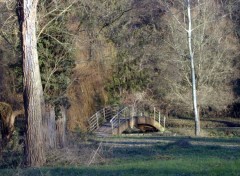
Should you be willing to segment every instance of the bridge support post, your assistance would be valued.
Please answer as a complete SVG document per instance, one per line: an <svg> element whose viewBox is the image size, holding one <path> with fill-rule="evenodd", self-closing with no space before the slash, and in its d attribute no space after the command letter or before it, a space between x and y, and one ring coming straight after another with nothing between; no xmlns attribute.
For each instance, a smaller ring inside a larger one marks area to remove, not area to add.
<svg viewBox="0 0 240 176"><path fill-rule="evenodd" d="M111 122L112 133L113 135L113 123Z"/></svg>
<svg viewBox="0 0 240 176"><path fill-rule="evenodd" d="M97 112L96 114L97 126L98 129L99 127L99 117Z"/></svg>
<svg viewBox="0 0 240 176"><path fill-rule="evenodd" d="M131 115L130 119L131 118L129 122L129 125L132 130L134 126L134 122L133 118L135 113L135 109L133 105L131 111L130 117Z"/></svg>
<svg viewBox="0 0 240 176"><path fill-rule="evenodd" d="M118 136L120 133L120 119L119 115L117 115L118 121Z"/></svg>
<svg viewBox="0 0 240 176"><path fill-rule="evenodd" d="M104 121L106 121L106 108L104 108L103 111Z"/></svg>

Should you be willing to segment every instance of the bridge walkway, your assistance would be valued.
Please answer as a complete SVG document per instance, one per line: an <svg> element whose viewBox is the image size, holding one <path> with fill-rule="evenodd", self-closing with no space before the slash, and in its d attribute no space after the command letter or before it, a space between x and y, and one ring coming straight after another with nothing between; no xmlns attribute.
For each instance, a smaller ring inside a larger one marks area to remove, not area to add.
<svg viewBox="0 0 240 176"><path fill-rule="evenodd" d="M122 133L126 130L134 127L138 128L142 130L149 128L153 128L158 131L164 131L165 129L165 118L164 116L161 120L161 116L160 111L156 111L156 108L153 108L153 112L148 111L147 113L143 111L139 112L140 111L136 111L136 108L129 107L126 107L122 108L118 108L118 110L114 109L115 110L111 110L111 108L104 108L96 113L90 118L89 119L89 131L93 132L94 133L98 136L103 136L118 135ZM163 123L163 125L160 124Z"/></svg>

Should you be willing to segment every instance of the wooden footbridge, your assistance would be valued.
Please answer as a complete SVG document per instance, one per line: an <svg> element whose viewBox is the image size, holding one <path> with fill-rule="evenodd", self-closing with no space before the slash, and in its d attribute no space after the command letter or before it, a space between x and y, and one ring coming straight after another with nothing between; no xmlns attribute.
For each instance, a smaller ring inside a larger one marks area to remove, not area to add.
<svg viewBox="0 0 240 176"><path fill-rule="evenodd" d="M102 136L117 135L121 134L128 129L130 129L134 127L139 129L142 131L146 131L150 129L152 130L159 131L164 131L165 129L165 118L164 116L161 120L161 115L159 110L158 112L154 106L150 111L150 109L146 110L141 110L136 108L132 107L122 107L124 108L110 107L104 108L95 113L92 117L89 118L89 130L99 136Z"/></svg>

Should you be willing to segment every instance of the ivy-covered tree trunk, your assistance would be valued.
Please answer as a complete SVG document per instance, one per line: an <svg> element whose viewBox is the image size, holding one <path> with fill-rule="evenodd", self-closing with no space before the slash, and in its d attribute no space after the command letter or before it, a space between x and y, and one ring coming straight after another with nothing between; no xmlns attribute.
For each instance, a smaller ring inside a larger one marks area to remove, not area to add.
<svg viewBox="0 0 240 176"><path fill-rule="evenodd" d="M37 8L38 0L23 0L22 3L23 8L22 21L22 44L23 56L24 88L24 99L25 115L27 119L26 150L26 161L28 166L38 167L42 165L45 161L45 157L43 141L42 126L41 103L42 88L38 59L37 47L36 30L36 26Z"/></svg>

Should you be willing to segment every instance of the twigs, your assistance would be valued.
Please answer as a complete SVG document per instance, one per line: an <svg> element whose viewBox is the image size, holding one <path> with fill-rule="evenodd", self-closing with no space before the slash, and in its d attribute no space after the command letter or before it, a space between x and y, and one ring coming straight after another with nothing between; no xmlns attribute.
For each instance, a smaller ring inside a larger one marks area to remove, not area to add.
<svg viewBox="0 0 240 176"><path fill-rule="evenodd" d="M62 15L70 9L77 1L75 1L72 3L60 13L52 19L46 24L45 24L38 34L37 39L38 39L43 32L51 23Z"/></svg>
<svg viewBox="0 0 240 176"><path fill-rule="evenodd" d="M99 154L102 149L102 142L101 142L98 147L93 153L93 155L90 160L88 164L89 167L96 159L96 157L97 155L101 157L102 158L100 154Z"/></svg>

